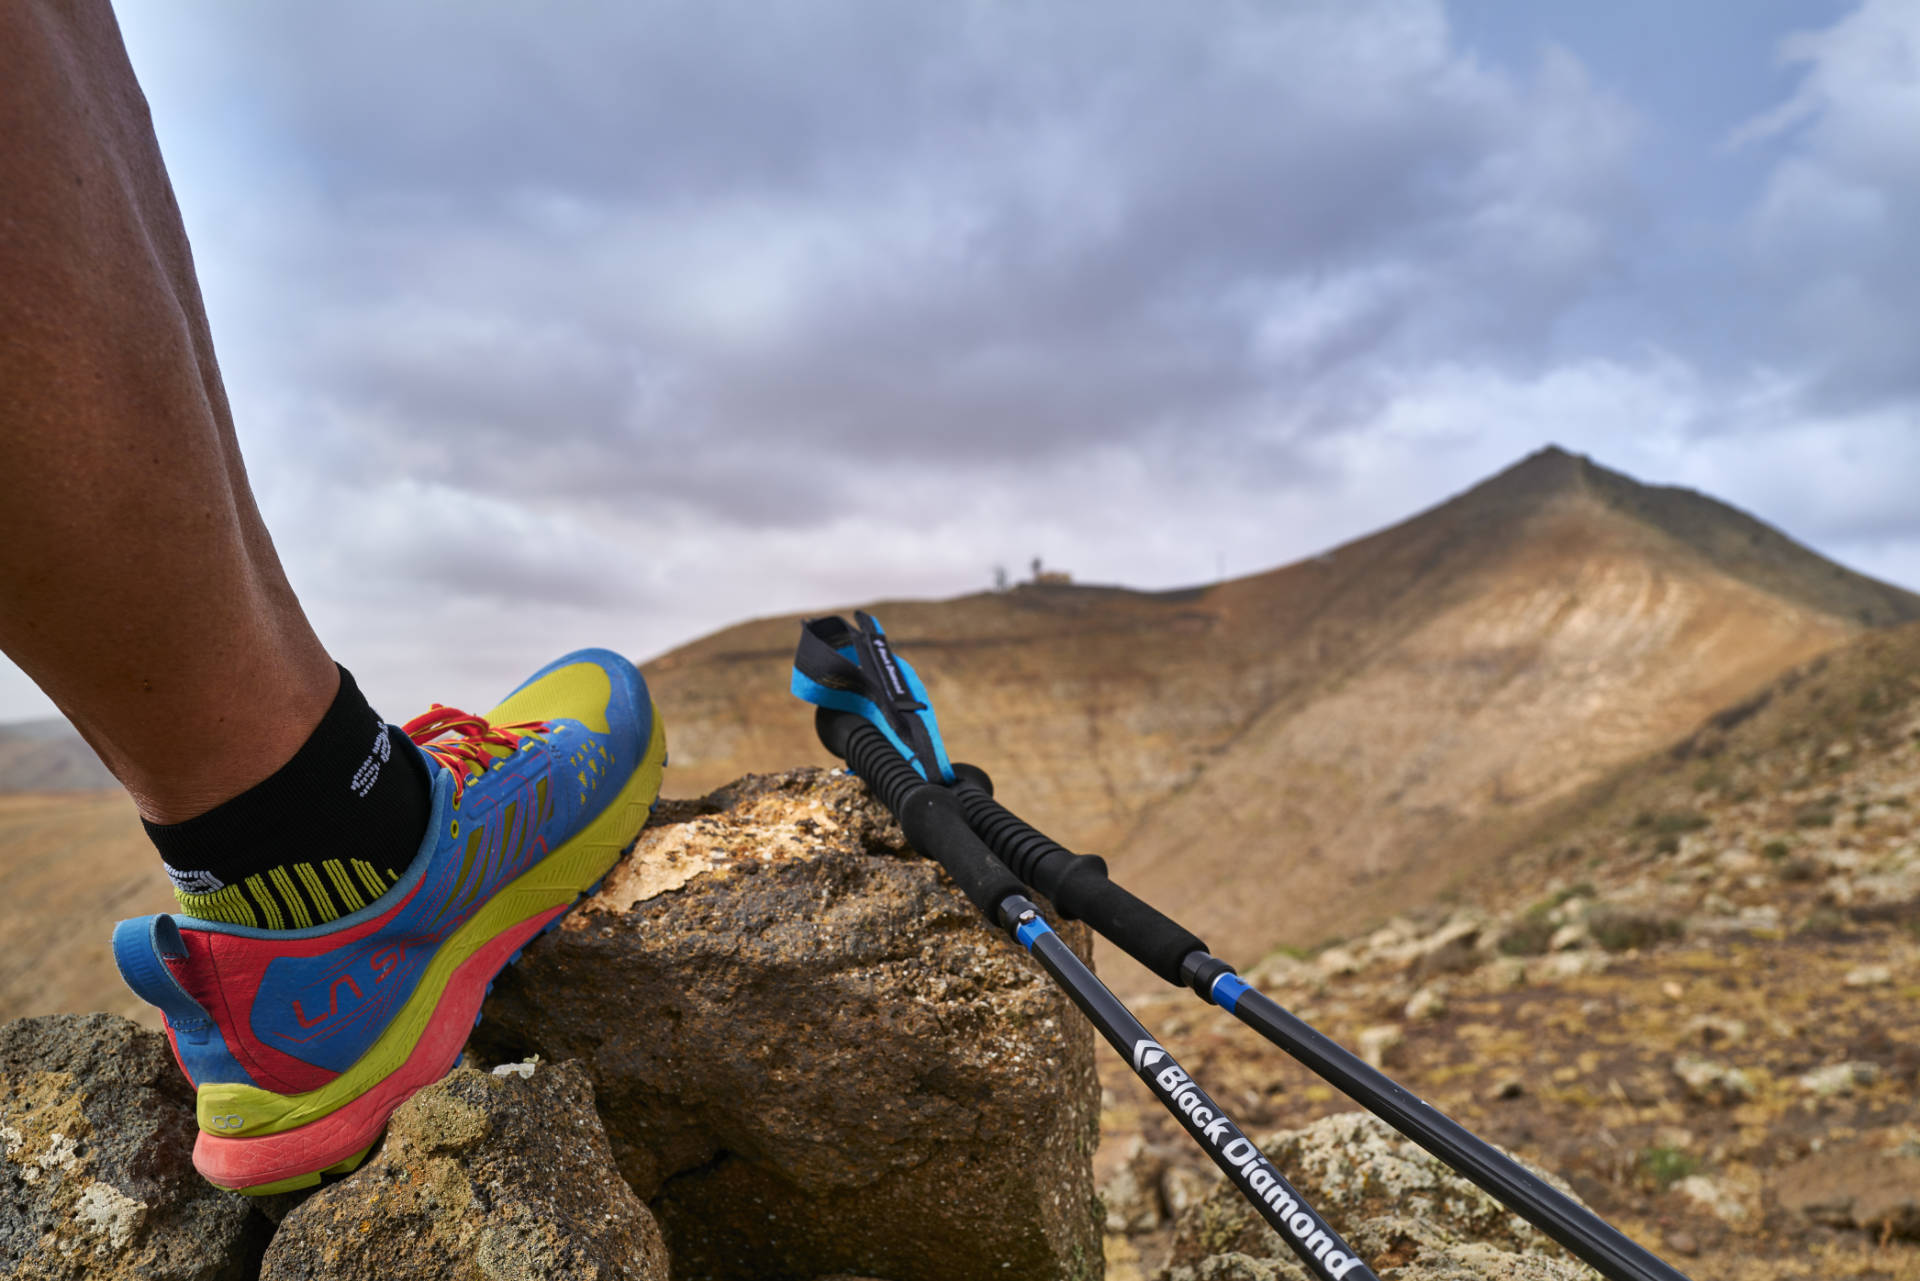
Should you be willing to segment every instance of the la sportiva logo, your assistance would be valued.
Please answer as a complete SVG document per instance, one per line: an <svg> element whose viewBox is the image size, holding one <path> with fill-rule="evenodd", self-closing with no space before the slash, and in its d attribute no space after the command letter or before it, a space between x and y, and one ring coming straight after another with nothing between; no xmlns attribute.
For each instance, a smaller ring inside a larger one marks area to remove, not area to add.
<svg viewBox="0 0 1920 1281"><path fill-rule="evenodd" d="M364 999L363 991L350 972L334 978L328 989L328 1004L325 1010L310 1016L297 998L291 1002L294 1019L302 1029L310 1029L331 1019L343 1010L339 993L344 986L356 1001ZM388 947L367 958L366 967L374 987L384 982L403 958L407 949L403 947ZM353 1008L351 1003L345 1008Z"/></svg>

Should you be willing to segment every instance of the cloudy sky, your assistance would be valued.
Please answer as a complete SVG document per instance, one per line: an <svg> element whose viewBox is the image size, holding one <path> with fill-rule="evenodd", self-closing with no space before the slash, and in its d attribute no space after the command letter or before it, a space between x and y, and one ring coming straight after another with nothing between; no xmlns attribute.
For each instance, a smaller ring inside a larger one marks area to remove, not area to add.
<svg viewBox="0 0 1920 1281"><path fill-rule="evenodd" d="M1920 589L1920 7L1907 0L1541 0L865 2L258 4L124 2L121 17L187 222L252 478L291 575L328 643L395 720L433 700L484 704L553 652L599 642L645 657L741 617L887 597L966 593L1039 555L1087 580L1165 587L1269 568L1410 514L1553 441L1646 479L1711 491L1852 566ZM47 704L11 668L0 672L0 718L41 714Z"/></svg>

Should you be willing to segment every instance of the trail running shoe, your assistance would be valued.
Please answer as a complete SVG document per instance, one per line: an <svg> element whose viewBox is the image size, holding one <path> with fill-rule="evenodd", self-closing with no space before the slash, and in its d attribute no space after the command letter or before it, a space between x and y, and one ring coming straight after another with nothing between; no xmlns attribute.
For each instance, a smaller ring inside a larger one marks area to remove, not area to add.
<svg viewBox="0 0 1920 1281"><path fill-rule="evenodd" d="M665 759L665 732L637 669L610 651L585 649L548 665L482 718L439 706L402 727L422 749L433 783L430 827L413 862L390 883L343 852L337 863L368 902L351 914L310 929L268 930L169 915L122 920L114 932L114 956L130 988L162 1010L176 1058L197 1093L196 1168L217 1186L260 1195L305 1187L359 1164L400 1102L453 1068L494 976L600 880L634 841L658 795Z"/></svg>

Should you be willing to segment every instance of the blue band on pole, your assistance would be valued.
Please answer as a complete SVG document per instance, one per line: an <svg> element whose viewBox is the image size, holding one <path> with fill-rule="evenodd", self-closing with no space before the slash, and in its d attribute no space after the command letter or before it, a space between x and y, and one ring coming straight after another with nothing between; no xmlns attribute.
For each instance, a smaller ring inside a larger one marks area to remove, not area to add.
<svg viewBox="0 0 1920 1281"><path fill-rule="evenodd" d="M1041 936L1053 932L1045 920L1036 915L1033 920L1020 924L1015 931L1015 938L1030 951Z"/></svg>
<svg viewBox="0 0 1920 1281"><path fill-rule="evenodd" d="M1250 988L1250 984L1241 979L1237 974L1227 973L1219 976L1212 985L1211 996L1215 1004L1232 1013L1240 996Z"/></svg>

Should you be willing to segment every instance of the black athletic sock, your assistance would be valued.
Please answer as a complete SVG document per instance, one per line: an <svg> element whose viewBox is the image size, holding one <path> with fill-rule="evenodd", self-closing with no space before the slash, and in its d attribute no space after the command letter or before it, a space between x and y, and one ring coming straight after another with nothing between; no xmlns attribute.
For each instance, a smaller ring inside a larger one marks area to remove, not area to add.
<svg viewBox="0 0 1920 1281"><path fill-rule="evenodd" d="M414 745L397 727L385 725L362 696L349 672L341 667L339 691L317 727L291 760L262 782L204 814L177 824L145 823L147 833L161 853L183 911L199 918L274 929L307 927L346 915L385 893L411 861L425 836L431 801L430 777Z"/></svg>

